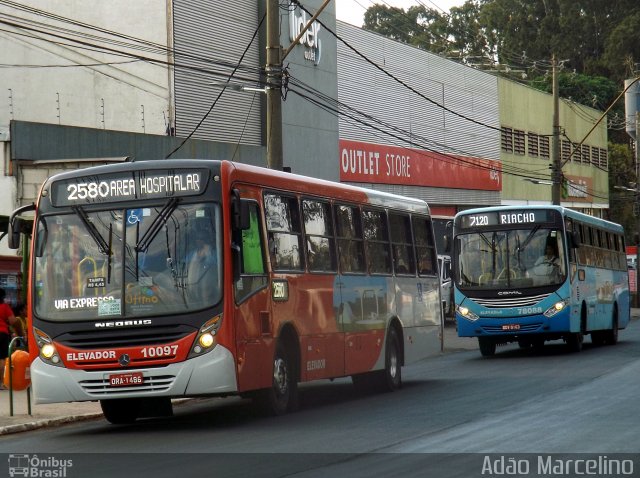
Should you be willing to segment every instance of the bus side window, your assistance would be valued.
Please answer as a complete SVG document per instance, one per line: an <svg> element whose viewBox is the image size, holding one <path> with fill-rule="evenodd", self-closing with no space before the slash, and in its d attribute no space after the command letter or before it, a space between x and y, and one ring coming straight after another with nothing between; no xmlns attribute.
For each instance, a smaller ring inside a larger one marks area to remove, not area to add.
<svg viewBox="0 0 640 478"><path fill-rule="evenodd" d="M376 210L363 210L363 228L367 254L367 260L369 272L373 274L391 274L392 270L389 239L387 223L387 217L384 211Z"/></svg>
<svg viewBox="0 0 640 478"><path fill-rule="evenodd" d="M266 223L269 234L269 246L272 268L276 270L299 271L303 270L302 241L302 231L297 198L272 194L265 194L264 198Z"/></svg>
<svg viewBox="0 0 640 478"><path fill-rule="evenodd" d="M409 215L389 214L389 218L393 251L394 267L396 274L407 275L415 275L415 263L412 244Z"/></svg>
<svg viewBox="0 0 640 478"><path fill-rule="evenodd" d="M335 242L333 231L333 223L330 205L324 202L308 200L303 200L302 205L306 247L309 270L313 272L324 272L336 270Z"/></svg>
<svg viewBox="0 0 640 478"><path fill-rule="evenodd" d="M242 231L241 251L242 263L241 275L240 280L235 283L235 290L236 302L239 303L257 291L267 286L267 280L264 262L264 253L262 245L260 230L260 224L257 204L253 203L249 205L250 228Z"/></svg>
<svg viewBox="0 0 640 478"><path fill-rule="evenodd" d="M344 273L363 273L365 270L363 237L360 212L358 208L342 205L335 205L336 227L340 267L340 271Z"/></svg>
<svg viewBox="0 0 640 478"><path fill-rule="evenodd" d="M429 275L436 275L436 261L435 248L429 225L428 218L413 217L413 226L415 242L416 254L418 261L418 272L420 276Z"/></svg>

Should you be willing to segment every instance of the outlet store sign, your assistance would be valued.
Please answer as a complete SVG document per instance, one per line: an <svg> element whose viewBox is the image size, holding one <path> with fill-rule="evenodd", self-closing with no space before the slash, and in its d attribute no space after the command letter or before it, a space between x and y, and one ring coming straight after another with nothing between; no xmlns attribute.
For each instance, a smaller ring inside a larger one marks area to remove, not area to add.
<svg viewBox="0 0 640 478"><path fill-rule="evenodd" d="M316 20L307 30L300 39L299 43L305 47L304 56L305 60L312 62L317 66L320 62L322 50L321 49L321 41L319 37L319 33L321 26ZM309 19L306 12L298 8L291 8L295 5L291 4L289 14L289 31L290 41L294 41L307 24Z"/></svg>

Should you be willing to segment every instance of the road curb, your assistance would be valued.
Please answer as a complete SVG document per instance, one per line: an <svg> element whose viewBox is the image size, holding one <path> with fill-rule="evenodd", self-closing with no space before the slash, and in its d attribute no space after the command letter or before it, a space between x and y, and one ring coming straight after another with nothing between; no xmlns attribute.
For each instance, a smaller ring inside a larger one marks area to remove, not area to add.
<svg viewBox="0 0 640 478"><path fill-rule="evenodd" d="M48 419L36 420L30 422L0 427L0 436L43 428L66 424L81 421L94 419L103 417L103 413L90 413L90 414L66 416Z"/></svg>

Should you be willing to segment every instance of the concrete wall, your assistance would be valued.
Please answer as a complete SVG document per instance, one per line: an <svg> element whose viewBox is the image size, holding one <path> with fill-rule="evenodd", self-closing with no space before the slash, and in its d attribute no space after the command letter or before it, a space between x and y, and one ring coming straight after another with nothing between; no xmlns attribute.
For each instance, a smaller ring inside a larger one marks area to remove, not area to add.
<svg viewBox="0 0 640 478"><path fill-rule="evenodd" d="M548 136L551 149L551 139L553 115L553 100L552 95L500 77L498 85L500 96L500 126ZM537 184L524 180L523 176L539 177L544 176L550 181L550 172L551 159L529 154L529 140L527 136L524 155L501 152L504 170L508 169L517 174L503 174L503 204L549 204L551 200L551 186L547 184ZM567 197L562 199L562 205L583 209L600 209L608 207L608 173L606 167L580 161L575 156L562 167L565 176L585 179L588 184L588 198ZM563 132L561 140L568 142L579 143L586 135L601 115L601 111L571 103L566 100L560 99L560 125ZM606 121L602 121L583 143L591 149L595 148L606 151L607 147Z"/></svg>
<svg viewBox="0 0 640 478"><path fill-rule="evenodd" d="M116 54L99 53L91 50L89 44L105 45L117 51L130 51L166 62L167 54L141 50L142 43L81 26L81 22L115 32L159 44L162 48L167 46L167 25L166 0L111 0L107 3L97 0L62 2L54 0L22 0L21 4L74 20L72 24L49 18L2 4L0 11L21 18L49 24L57 28L48 31L60 36L56 37L36 31L28 31L7 26L2 28L19 34L0 33L0 63L17 66L1 69L0 126L6 127L11 119L158 134L164 134L169 110L169 77L167 67L136 60ZM100 37L80 37L61 30L62 28ZM88 44L83 47L72 39L82 40ZM41 26L31 24L37 30L42 30ZM23 20L14 20L24 25Z"/></svg>

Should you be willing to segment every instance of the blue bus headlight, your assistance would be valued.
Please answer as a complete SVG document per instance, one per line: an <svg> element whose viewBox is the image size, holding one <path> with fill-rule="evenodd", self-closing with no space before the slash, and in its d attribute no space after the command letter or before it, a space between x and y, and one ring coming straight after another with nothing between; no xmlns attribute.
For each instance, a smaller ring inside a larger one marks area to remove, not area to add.
<svg viewBox="0 0 640 478"><path fill-rule="evenodd" d="M475 321L479 319L479 317L474 313L470 311L467 307L461 306L456 305L456 310L459 315L466 319L471 321Z"/></svg>
<svg viewBox="0 0 640 478"><path fill-rule="evenodd" d="M568 299L566 299L557 302L544 312L544 315L549 318L552 317L558 313L565 309L569 302Z"/></svg>

